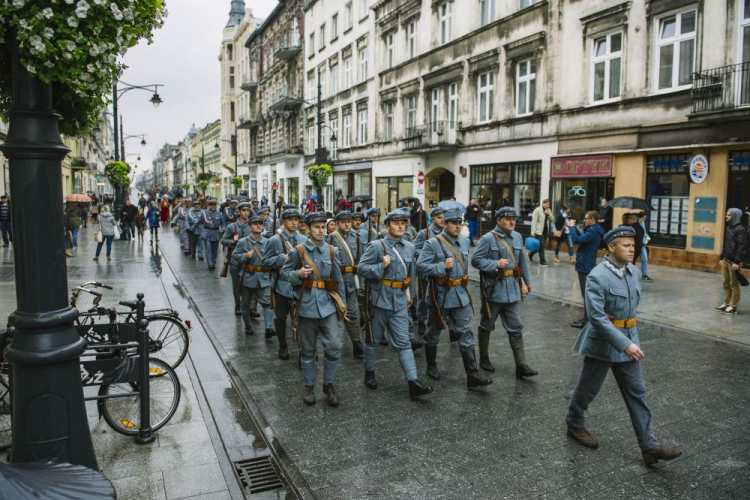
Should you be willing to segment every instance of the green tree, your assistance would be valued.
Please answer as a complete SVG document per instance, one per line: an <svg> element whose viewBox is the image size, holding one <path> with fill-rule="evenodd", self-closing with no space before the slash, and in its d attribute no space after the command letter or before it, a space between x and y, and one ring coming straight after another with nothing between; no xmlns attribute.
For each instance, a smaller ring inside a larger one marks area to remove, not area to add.
<svg viewBox="0 0 750 500"><path fill-rule="evenodd" d="M105 166L105 174L113 187L120 188L127 188L130 184L129 174L131 170L129 166L125 162L119 161L112 161Z"/></svg>
<svg viewBox="0 0 750 500"><path fill-rule="evenodd" d="M316 190L317 198L317 209L319 210L324 207L324 203L322 191L327 184L332 174L332 167L327 164L321 164L319 165L311 165L307 170L307 174L311 181L313 186Z"/></svg>
<svg viewBox="0 0 750 500"><path fill-rule="evenodd" d="M205 195L206 190L208 187L209 186L209 182L205 180L203 180L198 182L198 186L200 189L203 195Z"/></svg>
<svg viewBox="0 0 750 500"><path fill-rule="evenodd" d="M231 178L231 182L235 187L235 193L236 195L241 187L242 189L243 182L243 178L238 176L236 177Z"/></svg>

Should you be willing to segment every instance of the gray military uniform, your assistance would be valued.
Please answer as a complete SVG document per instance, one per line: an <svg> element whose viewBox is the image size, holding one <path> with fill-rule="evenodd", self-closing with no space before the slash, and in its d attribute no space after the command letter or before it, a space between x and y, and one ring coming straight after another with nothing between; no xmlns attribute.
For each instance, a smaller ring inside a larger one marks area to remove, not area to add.
<svg viewBox="0 0 750 500"><path fill-rule="evenodd" d="M238 243L242 239L250 235L250 229L248 221L242 222L238 220L227 225L220 241L221 245L226 248L230 259L229 272L232 282L233 291L235 302L235 308L240 307L239 279L240 269L241 265L230 254L234 241L234 236L239 235Z"/></svg>
<svg viewBox="0 0 750 500"><path fill-rule="evenodd" d="M338 229L329 235L329 242L337 249L339 261L341 262L341 269L344 280L345 288L340 294L345 299L347 308L347 318L351 321L346 323L346 328L353 345L361 344L359 320L358 289L355 282L355 276L357 276L357 265L363 253L362 245L358 236L353 230L344 236ZM347 247L343 248L342 241Z"/></svg>
<svg viewBox="0 0 750 500"><path fill-rule="evenodd" d="M241 295L241 311L246 330L252 331L250 307L253 297L262 305L265 328L269 329L273 328L273 313L270 307L270 274L267 268L262 267L262 258L267 246L267 241L263 238L255 239L251 234L240 239L232 254L232 263L239 271L239 276L242 280ZM251 259L247 259L246 254L251 251L255 252Z"/></svg>

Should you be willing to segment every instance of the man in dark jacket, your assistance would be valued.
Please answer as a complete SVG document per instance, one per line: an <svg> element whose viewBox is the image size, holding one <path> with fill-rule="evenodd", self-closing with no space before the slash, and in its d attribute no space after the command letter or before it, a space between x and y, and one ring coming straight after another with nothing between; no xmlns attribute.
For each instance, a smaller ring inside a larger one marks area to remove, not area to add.
<svg viewBox="0 0 750 500"><path fill-rule="evenodd" d="M478 231L479 217L481 213L481 209L476 203L476 199L472 198L469 204L466 208L465 219L467 221L469 229L469 238L470 246L475 246L474 242L474 238Z"/></svg>
<svg viewBox="0 0 750 500"><path fill-rule="evenodd" d="M135 221L138 214L138 208L128 200L125 201L125 205L122 210L121 221L123 232L123 238L128 240L128 241L135 237Z"/></svg>
<svg viewBox="0 0 750 500"><path fill-rule="evenodd" d="M12 231L11 208L7 195L2 195L0 198L0 231L2 232L2 236L4 247L8 247L10 242L12 244Z"/></svg>
<svg viewBox="0 0 750 500"><path fill-rule="evenodd" d="M735 208L730 208L726 215L726 225L723 250L720 259L720 263L722 271L725 300L717 309L727 314L736 314L740 298L741 289L737 275L747 254L748 240L748 228L741 222L742 210Z"/></svg>
<svg viewBox="0 0 750 500"><path fill-rule="evenodd" d="M584 302L583 317L570 325L576 328L583 328L588 321L586 310L585 295L586 281L590 272L597 264L597 252L605 232L602 226L597 221L600 213L593 211L588 211L584 217L584 230L582 235L575 227L571 228L571 235L573 242L578 245L575 268L578 274L579 284Z"/></svg>
<svg viewBox="0 0 750 500"><path fill-rule="evenodd" d="M410 223L413 228L418 232L428 227L428 220L427 215L424 210L419 200L415 200L410 214Z"/></svg>
<svg viewBox="0 0 750 500"><path fill-rule="evenodd" d="M609 206L606 198L602 198L598 214L598 222L606 232L612 229L613 217L613 209Z"/></svg>
<svg viewBox="0 0 750 500"><path fill-rule="evenodd" d="M627 213L627 225L631 226L635 231L636 235L635 240L635 251L632 263L635 265L637 259L641 258L643 247L643 243L645 232L639 221L639 213Z"/></svg>

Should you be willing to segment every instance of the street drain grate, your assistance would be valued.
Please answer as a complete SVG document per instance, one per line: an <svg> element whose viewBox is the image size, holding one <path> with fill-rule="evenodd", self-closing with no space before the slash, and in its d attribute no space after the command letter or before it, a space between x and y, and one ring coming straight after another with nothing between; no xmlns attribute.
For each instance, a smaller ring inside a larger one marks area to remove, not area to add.
<svg viewBox="0 0 750 500"><path fill-rule="evenodd" d="M234 462L235 470L240 481L246 493L251 494L284 488L284 484L278 472L276 464L271 456L265 456L256 458Z"/></svg>

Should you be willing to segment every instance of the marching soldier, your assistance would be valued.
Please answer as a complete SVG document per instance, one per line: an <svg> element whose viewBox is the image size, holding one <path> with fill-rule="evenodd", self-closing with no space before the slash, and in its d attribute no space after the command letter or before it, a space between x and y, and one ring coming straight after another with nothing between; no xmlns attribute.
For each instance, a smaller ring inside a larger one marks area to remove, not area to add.
<svg viewBox="0 0 750 500"><path fill-rule="evenodd" d="M660 460L671 460L682 454L678 448L665 448L659 445L652 428L652 415L645 397L646 390L640 360L646 356L641 349L636 322L636 313L641 293L638 269L631 263L634 255L636 232L631 226L621 226L606 233L604 237L609 253L592 271L587 278L585 302L589 321L579 335L574 347L577 352L584 356L580 377L570 399L567 418L567 435L587 447L598 447L598 442L584 426L584 413L600 390L608 372L611 369L627 407L646 466L652 467Z"/></svg>
<svg viewBox="0 0 750 500"><path fill-rule="evenodd" d="M211 199L208 203L208 208L202 212L201 216L191 230L196 231L200 225L201 240L203 241L207 265L209 270L214 270L215 268L222 228L223 228L222 216L217 210L217 199Z"/></svg>
<svg viewBox="0 0 750 500"><path fill-rule="evenodd" d="M235 305L235 315L241 315L241 305L239 279L241 265L237 260L233 258L233 252L238 245L238 241L246 237L250 234L249 220L250 212L250 206L247 202L237 205L238 216L237 220L226 225L222 238L220 241L221 245L227 249L227 258L229 262L229 275L231 276Z"/></svg>
<svg viewBox="0 0 750 500"><path fill-rule="evenodd" d="M363 253L363 249L359 235L352 230L352 213L348 210L341 210L334 218L338 228L329 235L329 242L338 249L345 289L340 291L346 302L348 323L346 321L346 328L352 342L353 350L353 356L360 359L364 357L364 353L360 335L360 323L358 302L359 280L357 273L357 265Z"/></svg>
<svg viewBox="0 0 750 500"><path fill-rule="evenodd" d="M449 323L451 330L460 334L459 346L467 378L468 389L490 385L493 381L479 377L475 351L475 344L471 327L473 302L467 287L469 279L469 240L461 235L462 212L457 208L444 211L445 228L439 235L426 241L417 262L417 272L428 279L427 292L432 310L427 323L427 332L424 337L425 350L427 365L427 375L434 380L440 380L440 374L436 364L437 348L441 330Z"/></svg>
<svg viewBox="0 0 750 500"><path fill-rule="evenodd" d="M416 260L418 258L426 241L435 237L443 231L444 227L443 213L444 209L441 207L435 207L431 212L432 225L418 232L414 240ZM421 337L426 333L426 323L428 319L429 306L426 294L426 281L423 277L419 276L418 288L417 315L418 332Z"/></svg>
<svg viewBox="0 0 750 500"><path fill-rule="evenodd" d="M251 199L251 209L252 215L258 215L259 207L259 202L256 198L252 198L254 199Z"/></svg>
<svg viewBox="0 0 750 500"><path fill-rule="evenodd" d="M189 251L192 258L198 257L201 262L204 258L204 242L200 238L200 228L193 230L193 227L197 227L202 215L201 203L200 199L192 201L193 209L189 211L186 216L186 230L188 234Z"/></svg>
<svg viewBox="0 0 750 500"><path fill-rule="evenodd" d="M224 207L222 211L222 217L224 226L234 222L239 218L238 207L238 199L229 199L227 206Z"/></svg>
<svg viewBox="0 0 750 500"><path fill-rule="evenodd" d="M266 206L262 206L258 211L259 216L263 222L263 231L262 233L264 238L270 238L274 233L274 218L270 214L270 207Z"/></svg>
<svg viewBox="0 0 750 500"><path fill-rule="evenodd" d="M288 252L297 245L305 242L307 238L297 232L301 215L297 209L293 208L284 210L281 216L283 228L269 239L266 246L266 251L261 264L271 269L271 286L272 302L274 310L274 321L275 333L278 337L279 345L278 357L283 360L289 360L289 355L286 334L286 319L292 314L294 295L290 283L286 280L281 270L288 257Z"/></svg>
<svg viewBox="0 0 750 500"><path fill-rule="evenodd" d="M234 266L242 270L239 276L241 280L241 311L246 335L253 335L250 306L254 297L262 307L264 319L266 338L269 338L269 333L273 331L273 313L270 307L270 281L269 268L262 265L262 258L266 250L267 240L262 237L262 221L259 216L250 217L248 235L239 239L232 253L232 259ZM250 209L249 204L243 203L240 212L245 212L249 214Z"/></svg>
<svg viewBox="0 0 750 500"><path fill-rule="evenodd" d="M179 228L180 242L180 247L186 256L190 254L187 228L186 223L187 217L190 207L191 200L188 198L184 198L181 205L173 213L171 224L175 225Z"/></svg>
<svg viewBox="0 0 750 500"><path fill-rule="evenodd" d="M372 325L365 343L365 386L371 389L377 389L375 370L378 343L383 337L385 328L388 328L390 342L398 352L400 363L408 384L410 397L414 398L434 392L432 388L421 384L417 377L417 371L408 331L408 309L413 299L415 270L414 255L414 245L402 239L405 229L406 215L399 209L388 214L385 219L385 225L388 231L386 237L368 245L358 267L358 276L369 281L370 293L366 300L365 307L373 306Z"/></svg>
<svg viewBox="0 0 750 500"><path fill-rule="evenodd" d="M335 248L325 242L326 230L326 214L322 212L307 214L305 221L309 228L310 238L296 245L289 253L289 257L284 264L282 274L287 282L299 290L295 292L297 300L294 323L298 328L300 348L300 356L304 385L303 401L309 405L315 404L316 348L318 337L322 345L325 358L323 372L323 391L330 406L339 405L339 397L336 392L333 383L342 345L339 312L333 295L344 290L344 283L340 269L340 262Z"/></svg>
<svg viewBox="0 0 750 500"><path fill-rule="evenodd" d="M368 209L364 216L367 219L360 228L360 238L363 243L369 243L382 237L382 236L379 230L379 224L380 210L374 207L369 209Z"/></svg>
<svg viewBox="0 0 750 500"><path fill-rule="evenodd" d="M366 240L362 240L361 227L363 220L363 214L360 212L353 212L351 215L351 231L355 234L359 236L359 240L362 245L366 245Z"/></svg>
<svg viewBox="0 0 750 500"><path fill-rule="evenodd" d="M531 284L527 267L526 255L523 249L523 237L514 231L517 215L514 207L502 207L496 211L495 217L497 225L492 231L482 236L471 259L471 265L480 271L480 291L482 295L482 317L478 331L479 335L480 367L489 372L496 371L488 356L488 351L490 334L494 330L497 317L500 316L502 323L508 334L516 365L516 378L530 377L539 374L526 365L521 312L522 287L531 293Z"/></svg>

